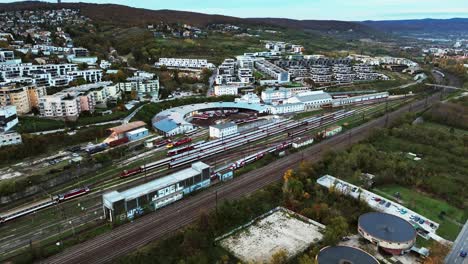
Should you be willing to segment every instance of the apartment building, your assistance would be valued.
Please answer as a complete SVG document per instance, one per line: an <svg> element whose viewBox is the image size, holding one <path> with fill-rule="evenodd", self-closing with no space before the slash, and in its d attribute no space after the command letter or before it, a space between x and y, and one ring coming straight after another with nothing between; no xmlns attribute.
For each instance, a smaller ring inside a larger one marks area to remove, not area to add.
<svg viewBox="0 0 468 264"><path fill-rule="evenodd" d="M7 132L5 133L0 133L0 147L11 145L20 144L22 143L22 139L20 134L16 132Z"/></svg>
<svg viewBox="0 0 468 264"><path fill-rule="evenodd" d="M109 61L105 60L101 60L99 66L102 69L108 69L110 68L112 64Z"/></svg>
<svg viewBox="0 0 468 264"><path fill-rule="evenodd" d="M288 73L289 73L291 77L306 77L310 76L310 71L306 68L299 66L293 66L288 69Z"/></svg>
<svg viewBox="0 0 468 264"><path fill-rule="evenodd" d="M88 82L94 83L101 82L103 74L102 70L100 69L89 69L87 70L81 70L68 72L67 75L72 77L74 81L75 80L80 79L80 78Z"/></svg>
<svg viewBox="0 0 468 264"><path fill-rule="evenodd" d="M38 107L39 103L39 98L47 93L46 92L45 87L37 87L34 85L30 85L20 86L16 84L8 84L8 85L0 87L0 106L7 106L12 105L16 107L16 110L19 115L27 114L31 111L33 107Z"/></svg>
<svg viewBox="0 0 468 264"><path fill-rule="evenodd" d="M174 58L160 58L158 62L154 64L156 65L154 66L158 68L164 66L168 68L185 69L198 69L200 70L204 68L213 69L215 68L214 64L210 63L205 59L196 59Z"/></svg>
<svg viewBox="0 0 468 264"><path fill-rule="evenodd" d="M250 61L243 56L240 56L242 60L241 62L233 59L225 59L221 65L217 69L217 75L215 81L216 84L221 85L234 85L243 86L250 83L254 81L253 73L253 69L251 64L254 61Z"/></svg>
<svg viewBox="0 0 468 264"><path fill-rule="evenodd" d="M218 85L214 87L214 93L216 96L227 95L237 95L238 93L239 86L225 85Z"/></svg>
<svg viewBox="0 0 468 264"><path fill-rule="evenodd" d="M127 92L136 91L139 97L142 97L146 95L150 95L154 98L158 98L160 88L159 79L155 78L155 74L142 71L135 72L133 77L127 78L127 82L117 84L118 88L122 91Z"/></svg>
<svg viewBox="0 0 468 264"><path fill-rule="evenodd" d="M290 77L289 73L285 70L268 61L264 60L259 60L255 61L255 68L271 77L278 83L285 83L290 81Z"/></svg>
<svg viewBox="0 0 468 264"><path fill-rule="evenodd" d="M315 83L325 83L332 82L333 78L333 75L331 74L311 74L310 77Z"/></svg>
<svg viewBox="0 0 468 264"><path fill-rule="evenodd" d="M39 103L40 115L44 117L55 118L76 119L82 111L94 112L97 105L106 103L110 99L116 98L120 95L120 91L117 86L112 84L112 82L101 82L99 83L87 84L66 89L54 94L41 97Z"/></svg>
<svg viewBox="0 0 468 264"><path fill-rule="evenodd" d="M11 106L1 106L0 109L0 133L7 132L17 124L18 124L18 119L16 110L16 106L9 105Z"/></svg>
<svg viewBox="0 0 468 264"><path fill-rule="evenodd" d="M334 73L334 77L337 82L342 83L350 83L354 81L356 77L356 74L352 73Z"/></svg>

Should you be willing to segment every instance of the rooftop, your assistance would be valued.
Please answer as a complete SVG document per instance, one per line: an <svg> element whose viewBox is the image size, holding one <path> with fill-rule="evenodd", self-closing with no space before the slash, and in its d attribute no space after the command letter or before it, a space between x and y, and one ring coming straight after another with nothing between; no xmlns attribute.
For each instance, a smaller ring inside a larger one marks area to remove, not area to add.
<svg viewBox="0 0 468 264"><path fill-rule="evenodd" d="M214 125L211 126L213 127L221 130L222 129L233 127L234 127L238 126L234 123L232 122L228 122L226 123L222 123Z"/></svg>
<svg viewBox="0 0 468 264"><path fill-rule="evenodd" d="M147 183L134 187L121 192L115 191L110 192L103 195L103 200L108 203L113 203L122 200L128 201L149 193L156 191L184 180L195 176L200 174L203 169L209 168L209 165L202 162L197 162L192 164L192 167L174 173L161 178L156 179Z"/></svg>
<svg viewBox="0 0 468 264"><path fill-rule="evenodd" d="M119 134L123 133L140 128L145 126L146 124L145 122L141 121L134 121L136 122L132 122L115 127L111 128L109 128L109 131Z"/></svg>
<svg viewBox="0 0 468 264"><path fill-rule="evenodd" d="M345 263L364 264L380 264L373 256L362 250L357 248L346 246L330 246L328 247L322 248L317 256L318 264L341 264Z"/></svg>
<svg viewBox="0 0 468 264"><path fill-rule="evenodd" d="M407 242L412 240L416 238L416 232L414 228L410 223L403 219L397 216L385 213L375 212L371 212L360 216L358 221L360 228L364 230L367 233L376 238L384 240L390 242Z"/></svg>

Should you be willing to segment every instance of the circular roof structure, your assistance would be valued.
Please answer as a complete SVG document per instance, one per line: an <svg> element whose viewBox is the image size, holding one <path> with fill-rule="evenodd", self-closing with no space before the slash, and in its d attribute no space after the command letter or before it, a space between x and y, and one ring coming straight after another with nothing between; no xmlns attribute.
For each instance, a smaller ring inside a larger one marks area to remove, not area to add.
<svg viewBox="0 0 468 264"><path fill-rule="evenodd" d="M402 243L414 240L416 236L416 231L410 223L403 219L397 216L385 213L375 212L370 212L372 213L367 213L360 216L358 222L359 227L365 232L371 236L377 239L383 240L387 242L396 243Z"/></svg>
<svg viewBox="0 0 468 264"><path fill-rule="evenodd" d="M380 264L373 256L362 250L357 248L346 246L332 246L330 247L326 247L321 249L317 256L318 264Z"/></svg>
<svg viewBox="0 0 468 264"><path fill-rule="evenodd" d="M177 126L185 125L189 125L189 121L185 120L189 117L194 113L199 111L217 109L241 109L246 110L255 111L259 113L267 113L269 110L269 106L263 104L259 104L243 102L205 102L207 103L202 103L186 105L172 108L162 111L154 116L152 119L153 126L157 128L157 123L162 122L169 122L173 123Z"/></svg>

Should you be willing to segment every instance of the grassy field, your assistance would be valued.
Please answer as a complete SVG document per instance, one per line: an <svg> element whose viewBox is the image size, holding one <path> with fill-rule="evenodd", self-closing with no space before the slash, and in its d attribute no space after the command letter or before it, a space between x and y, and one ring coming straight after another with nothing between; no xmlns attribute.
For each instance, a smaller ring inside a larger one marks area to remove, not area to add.
<svg viewBox="0 0 468 264"><path fill-rule="evenodd" d="M66 127L66 123L62 121L58 120L49 119L36 117L25 116L23 117L19 117L19 124L17 127L18 132L23 133L28 133L42 131L50 130L61 129Z"/></svg>
<svg viewBox="0 0 468 264"><path fill-rule="evenodd" d="M398 192L401 196L400 200L402 201L405 206L426 217L434 221L438 222L440 226L437 232L442 237L453 240L455 239L462 227L453 222L464 223L464 214L463 210L450 205L446 202L438 199L433 198L428 194L415 190L396 185L390 185L388 186L380 187L377 189L386 194L386 197L394 197L394 194ZM439 215L442 211L446 213L445 218L440 218Z"/></svg>

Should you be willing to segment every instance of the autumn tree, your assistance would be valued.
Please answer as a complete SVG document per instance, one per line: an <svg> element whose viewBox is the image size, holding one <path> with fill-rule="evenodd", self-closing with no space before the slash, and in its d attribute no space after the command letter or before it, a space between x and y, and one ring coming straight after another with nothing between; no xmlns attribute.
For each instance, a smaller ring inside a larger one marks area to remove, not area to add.
<svg viewBox="0 0 468 264"><path fill-rule="evenodd" d="M348 224L345 219L342 216L338 216L331 219L326 228L325 231L323 240L326 245L336 245L340 240L340 239L348 233Z"/></svg>

